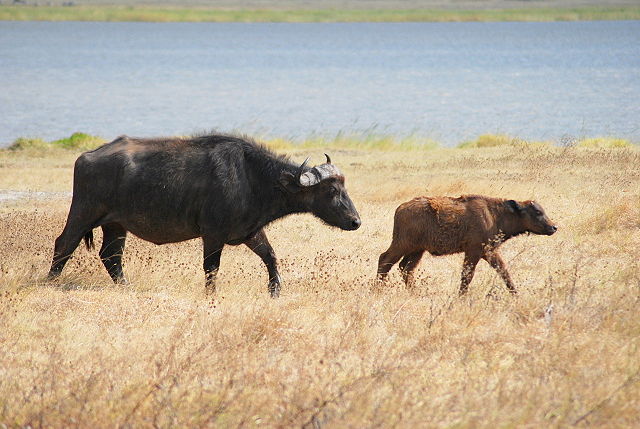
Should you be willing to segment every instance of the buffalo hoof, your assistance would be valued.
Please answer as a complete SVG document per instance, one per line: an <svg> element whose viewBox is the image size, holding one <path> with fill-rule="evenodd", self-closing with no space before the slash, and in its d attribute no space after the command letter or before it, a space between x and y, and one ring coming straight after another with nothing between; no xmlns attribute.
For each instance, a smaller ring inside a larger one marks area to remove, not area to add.
<svg viewBox="0 0 640 429"><path fill-rule="evenodd" d="M268 289L272 298L277 298L280 296L281 284L281 279L279 275L278 274L275 278L271 279L268 285Z"/></svg>
<svg viewBox="0 0 640 429"><path fill-rule="evenodd" d="M53 281L56 279L60 276L60 273L50 272L49 272L45 278L46 281Z"/></svg>
<svg viewBox="0 0 640 429"><path fill-rule="evenodd" d="M119 277L114 280L115 285L116 284L126 286L130 284L130 283L127 278L123 277Z"/></svg>

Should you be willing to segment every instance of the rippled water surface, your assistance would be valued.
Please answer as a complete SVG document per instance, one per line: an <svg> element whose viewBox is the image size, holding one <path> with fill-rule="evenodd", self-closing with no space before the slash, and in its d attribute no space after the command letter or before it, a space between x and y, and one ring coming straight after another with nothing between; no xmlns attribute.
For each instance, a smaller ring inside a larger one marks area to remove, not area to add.
<svg viewBox="0 0 640 429"><path fill-rule="evenodd" d="M374 128L378 132L398 134L418 133L450 145L486 132L503 132L530 139L610 135L640 140L640 22L527 23L301 24L133 23L92 23L0 22L0 146L20 136L39 136L47 139L62 138L77 130L111 138L121 134L144 136L184 134L213 129L299 138L315 133L325 134Z"/></svg>

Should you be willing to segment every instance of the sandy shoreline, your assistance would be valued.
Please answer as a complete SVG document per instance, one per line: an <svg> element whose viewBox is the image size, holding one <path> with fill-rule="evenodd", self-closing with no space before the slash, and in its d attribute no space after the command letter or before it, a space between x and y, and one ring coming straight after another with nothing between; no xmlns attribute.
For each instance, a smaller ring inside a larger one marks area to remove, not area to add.
<svg viewBox="0 0 640 429"><path fill-rule="evenodd" d="M556 8L639 6L635 0L492 0L339 0L244 0L240 1L226 0L188 0L184 1L170 0L78 0L74 1L52 0L48 1L36 0L25 0L19 4L34 6L60 6L72 4L74 6L126 6L165 7L188 8L192 7L229 10L325 10L329 9L342 10L408 10L417 9L468 10ZM9 5L14 4L13 0L0 0L0 5Z"/></svg>

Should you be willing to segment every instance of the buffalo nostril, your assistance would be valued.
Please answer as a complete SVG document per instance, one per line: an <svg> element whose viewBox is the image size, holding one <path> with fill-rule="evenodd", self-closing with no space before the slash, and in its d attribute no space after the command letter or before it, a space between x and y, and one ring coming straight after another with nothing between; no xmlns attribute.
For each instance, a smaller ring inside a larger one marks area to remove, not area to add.
<svg viewBox="0 0 640 429"><path fill-rule="evenodd" d="M361 220L357 218L352 220L352 225L353 229L355 229L359 228L361 224Z"/></svg>

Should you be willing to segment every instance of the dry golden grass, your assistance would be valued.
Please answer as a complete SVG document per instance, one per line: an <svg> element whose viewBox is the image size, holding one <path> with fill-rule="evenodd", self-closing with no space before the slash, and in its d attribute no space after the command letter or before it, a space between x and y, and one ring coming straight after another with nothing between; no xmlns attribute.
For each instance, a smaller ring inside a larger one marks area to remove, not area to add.
<svg viewBox="0 0 640 429"><path fill-rule="evenodd" d="M332 158L347 174L347 187L363 218L362 229L350 233L328 228L310 215L291 216L268 226L268 235L279 257L284 281L281 299L268 298L266 271L257 257L244 247L228 247L223 254L217 297L205 297L199 240L158 247L130 236L125 255L125 269L132 282L131 286L112 285L95 252L79 248L58 282L45 282L54 240L61 231L69 204L74 154L63 151L38 157L26 152L0 153L0 189L57 192L53 197L0 203L0 406L0 426L17 427L527 427L637 427L640 423L640 188L640 152L636 149L534 148L501 147L470 150L450 149L405 152L331 151ZM499 277L482 261L466 298L456 297L462 256L426 257L418 271L415 295L405 290L395 267L388 285L380 290L373 281L378 255L389 246L395 206L416 195L479 193L519 199L536 198L561 228L553 237L521 236L506 243L502 251L521 294L509 297ZM300 161L309 154L319 163L323 158L321 148L291 152Z"/></svg>

